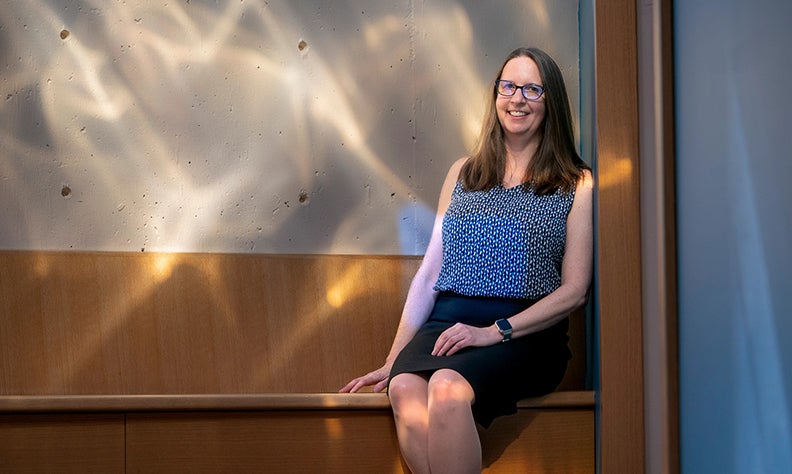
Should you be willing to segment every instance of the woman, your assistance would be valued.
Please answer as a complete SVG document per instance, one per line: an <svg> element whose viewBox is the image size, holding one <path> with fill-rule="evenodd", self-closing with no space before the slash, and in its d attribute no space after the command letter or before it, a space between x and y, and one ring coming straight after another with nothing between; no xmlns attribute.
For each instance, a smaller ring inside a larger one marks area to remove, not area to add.
<svg viewBox="0 0 792 474"><path fill-rule="evenodd" d="M592 273L592 175L575 150L571 115L563 78L555 61L537 48L519 48L507 57L494 83L479 141L473 154L452 164L442 188L434 229L424 259L411 284L394 342L383 366L348 383L341 392L354 392L372 384L374 392L388 389L403 458L414 473L480 472L482 465L477 423L487 427L496 416L514 413L518 399L552 392L561 381L570 355L567 346L568 313L585 303Z"/></svg>

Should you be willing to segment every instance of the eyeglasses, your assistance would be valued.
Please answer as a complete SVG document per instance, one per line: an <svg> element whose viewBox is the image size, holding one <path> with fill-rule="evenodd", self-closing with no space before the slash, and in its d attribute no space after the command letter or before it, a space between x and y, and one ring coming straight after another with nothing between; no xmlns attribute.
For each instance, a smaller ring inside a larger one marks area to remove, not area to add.
<svg viewBox="0 0 792 474"><path fill-rule="evenodd" d="M496 80L496 92L501 95L511 97L516 93L518 89L521 90L523 96L526 100L533 101L538 101L545 91L543 87L537 84L530 83L518 87L514 82L506 80Z"/></svg>

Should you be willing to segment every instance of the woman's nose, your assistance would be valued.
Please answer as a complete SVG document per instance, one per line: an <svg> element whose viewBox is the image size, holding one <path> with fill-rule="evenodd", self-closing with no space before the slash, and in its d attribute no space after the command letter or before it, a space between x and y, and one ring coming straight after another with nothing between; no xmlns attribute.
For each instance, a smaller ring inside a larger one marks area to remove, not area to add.
<svg viewBox="0 0 792 474"><path fill-rule="evenodd" d="M523 91L524 90L520 89L514 93L510 98L511 103L512 102L519 103L523 103L527 101L528 100L524 98Z"/></svg>

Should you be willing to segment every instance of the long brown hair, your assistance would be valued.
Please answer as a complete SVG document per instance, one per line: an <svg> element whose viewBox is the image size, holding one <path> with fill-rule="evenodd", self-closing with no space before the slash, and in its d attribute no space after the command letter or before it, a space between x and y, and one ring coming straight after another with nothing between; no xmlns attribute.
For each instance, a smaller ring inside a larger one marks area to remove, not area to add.
<svg viewBox="0 0 792 474"><path fill-rule="evenodd" d="M574 136L570 107L563 77L557 64L548 54L537 48L518 48L510 53L499 70L495 80L500 78L507 62L518 57L529 57L537 64L545 91L544 94L546 110L540 145L531 160L523 181L525 189L532 188L539 195L551 193L559 189L565 192L571 192L587 166L580 158L575 147ZM488 190L502 183L504 178L506 152L503 130L498 118L495 106L497 95L493 80L492 88L478 141L470 158L462 168L460 175L464 187L468 190Z"/></svg>

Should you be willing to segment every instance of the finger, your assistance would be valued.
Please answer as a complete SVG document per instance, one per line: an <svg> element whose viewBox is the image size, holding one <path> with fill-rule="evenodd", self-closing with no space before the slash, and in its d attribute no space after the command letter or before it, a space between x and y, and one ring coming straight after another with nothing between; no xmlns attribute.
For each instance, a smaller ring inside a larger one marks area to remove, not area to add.
<svg viewBox="0 0 792 474"><path fill-rule="evenodd" d="M350 393L355 393L359 391L365 387L370 385L375 382L367 377L361 377L357 382L353 388L351 389Z"/></svg>
<svg viewBox="0 0 792 474"><path fill-rule="evenodd" d="M436 348L433 354L437 356L450 355L449 352L462 341L462 336L456 335L445 337L442 341L438 340L438 344L436 344ZM458 350L459 348L455 349Z"/></svg>
<svg viewBox="0 0 792 474"><path fill-rule="evenodd" d="M345 386L341 391L343 393L353 393L357 392L362 388L373 383L374 383L375 379L370 381L372 374L368 374L354 379Z"/></svg>
<svg viewBox="0 0 792 474"><path fill-rule="evenodd" d="M445 353L446 357L454 354L463 348L467 346L467 345L464 338L458 341L450 347L448 349Z"/></svg>
<svg viewBox="0 0 792 474"><path fill-rule="evenodd" d="M379 371L375 371L370 373L363 377L358 382L358 386L356 387L356 391L362 389L363 387L382 384L383 380L388 381L388 374L383 375L383 373Z"/></svg>
<svg viewBox="0 0 792 474"><path fill-rule="evenodd" d="M447 351L448 339L441 336L441 338L438 338L432 352L432 355L437 356L441 356Z"/></svg>
<svg viewBox="0 0 792 474"><path fill-rule="evenodd" d="M376 384L373 389L374 392L381 392L386 388L388 384L389 378L385 378L385 379Z"/></svg>
<svg viewBox="0 0 792 474"><path fill-rule="evenodd" d="M453 342L448 348L445 355L452 355L462 349L469 345L470 338L468 334L464 333L457 333L452 339Z"/></svg>
<svg viewBox="0 0 792 474"><path fill-rule="evenodd" d="M443 355L454 342L453 340L455 336L455 326L452 327L444 331L438 338L433 348L432 355L438 356Z"/></svg>
<svg viewBox="0 0 792 474"><path fill-rule="evenodd" d="M447 350L444 355L446 356L450 356L454 354L464 347L461 343L456 343Z"/></svg>
<svg viewBox="0 0 792 474"><path fill-rule="evenodd" d="M339 390L339 393L351 393L355 390L354 389L358 383L359 378L356 378L348 383L343 387Z"/></svg>

